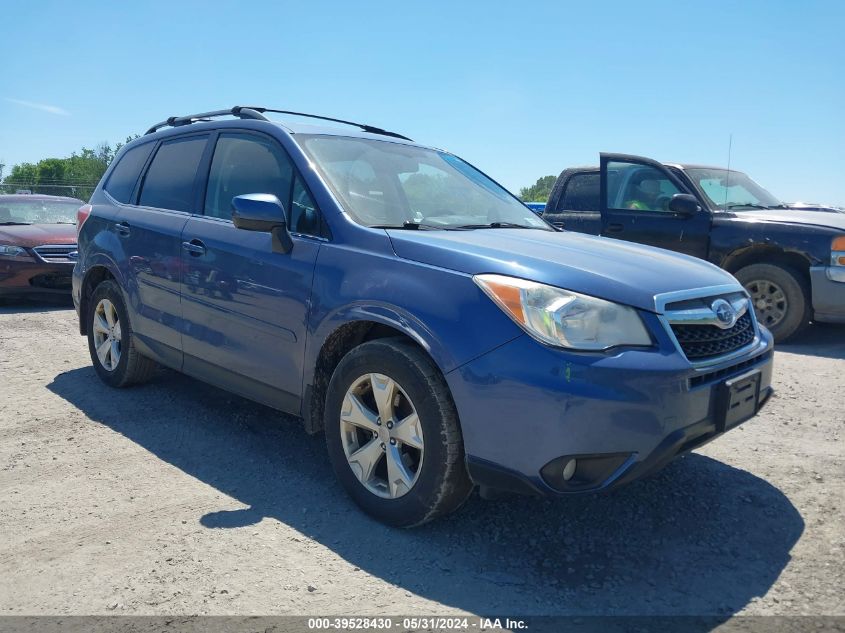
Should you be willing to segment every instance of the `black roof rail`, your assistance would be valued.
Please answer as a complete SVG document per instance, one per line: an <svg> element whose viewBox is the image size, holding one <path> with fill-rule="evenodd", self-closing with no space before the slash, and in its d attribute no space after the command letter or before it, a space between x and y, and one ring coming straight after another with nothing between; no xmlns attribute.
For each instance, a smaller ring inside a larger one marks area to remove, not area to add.
<svg viewBox="0 0 845 633"><path fill-rule="evenodd" d="M263 113L268 112L292 115L334 122L356 127L365 132L412 141L409 137L374 126L330 117L306 113L253 106L236 106L227 110L220 110L176 117L172 117L149 128L144 134L151 134L164 127L170 126L175 127L189 124L200 121L208 121L215 117L226 116L233 116L244 119L269 120Z"/></svg>
<svg viewBox="0 0 845 633"><path fill-rule="evenodd" d="M145 133L145 135L153 133L162 128L170 126L175 127L189 124L200 121L208 121L215 117L226 116L233 116L244 119L254 119L267 121L268 119L257 111L253 109L240 106L236 106L227 110L219 110L183 116L174 116L170 117L166 120L152 126Z"/></svg>
<svg viewBox="0 0 845 633"><path fill-rule="evenodd" d="M365 132L407 140L413 142L412 139L398 133L389 131L375 126L330 117L300 112L267 108L256 106L246 106L247 109L258 113L270 112L275 113L285 114L334 122L357 127Z"/></svg>

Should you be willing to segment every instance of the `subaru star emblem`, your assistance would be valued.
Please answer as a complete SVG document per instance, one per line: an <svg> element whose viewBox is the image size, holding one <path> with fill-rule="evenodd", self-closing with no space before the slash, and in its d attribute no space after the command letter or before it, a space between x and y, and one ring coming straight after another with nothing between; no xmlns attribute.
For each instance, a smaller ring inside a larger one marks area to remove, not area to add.
<svg viewBox="0 0 845 633"><path fill-rule="evenodd" d="M736 311L730 303L723 299L718 299L712 303L711 308L718 320L718 326L724 329L732 328L736 323L737 319L737 315Z"/></svg>

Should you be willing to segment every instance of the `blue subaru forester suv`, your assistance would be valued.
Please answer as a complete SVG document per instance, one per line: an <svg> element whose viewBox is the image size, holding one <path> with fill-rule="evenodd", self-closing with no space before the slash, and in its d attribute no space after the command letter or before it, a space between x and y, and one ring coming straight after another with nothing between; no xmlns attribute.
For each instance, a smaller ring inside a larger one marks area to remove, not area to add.
<svg viewBox="0 0 845 633"><path fill-rule="evenodd" d="M450 153L417 145L397 133L335 119L304 126L302 114L260 108L240 107L168 119L122 149L79 216L79 258L73 274L73 296L95 370L106 384L119 388L149 379L160 364L302 418L307 432L324 431L330 460L342 485L364 510L391 525L414 526L460 507L473 487L552 496L609 489L642 476L752 417L771 395L772 336L757 324L746 293L733 276L702 260L626 242L555 230L489 177Z"/></svg>

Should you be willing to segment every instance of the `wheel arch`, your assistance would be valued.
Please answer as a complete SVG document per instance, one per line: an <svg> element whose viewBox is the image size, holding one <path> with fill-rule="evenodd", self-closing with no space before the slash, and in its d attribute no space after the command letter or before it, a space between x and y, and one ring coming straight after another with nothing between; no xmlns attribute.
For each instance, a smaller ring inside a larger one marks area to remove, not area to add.
<svg viewBox="0 0 845 633"><path fill-rule="evenodd" d="M316 334L310 338L314 343L306 353L302 412L305 429L309 433L316 433L323 429L323 417L328 386L335 369L343 357L353 349L364 342L384 338L400 338L422 350L444 375L455 362L444 348L420 322L382 306L367 308L359 306L344 314L344 319L337 318L323 325L322 335Z"/></svg>
<svg viewBox="0 0 845 633"><path fill-rule="evenodd" d="M116 268L107 261L101 261L90 266L84 275L80 286L79 327L80 334L84 336L88 334L89 321L88 316L90 304L90 300L96 287L103 281L110 279L118 281L118 276L115 274Z"/></svg>
<svg viewBox="0 0 845 633"><path fill-rule="evenodd" d="M811 263L807 257L797 252L788 251L778 247L769 245L755 245L748 248L736 251L727 256L722 263L722 267L733 275L744 267L754 264L771 264L789 268L795 271L801 275L801 280L809 287L810 281L809 270Z"/></svg>

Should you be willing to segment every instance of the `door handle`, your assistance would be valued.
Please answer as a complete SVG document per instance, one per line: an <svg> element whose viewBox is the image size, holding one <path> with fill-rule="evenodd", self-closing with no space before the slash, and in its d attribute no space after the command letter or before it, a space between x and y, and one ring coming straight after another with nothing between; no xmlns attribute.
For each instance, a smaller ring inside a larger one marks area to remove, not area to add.
<svg viewBox="0 0 845 633"><path fill-rule="evenodd" d="M611 223L607 225L606 231L609 232L622 232L624 229L624 225L620 223Z"/></svg>
<svg viewBox="0 0 845 633"><path fill-rule="evenodd" d="M552 225L556 227L556 228L563 229L565 228L565 223L561 221L557 221L559 222L552 222Z"/></svg>
<svg viewBox="0 0 845 633"><path fill-rule="evenodd" d="M130 227L128 223L125 222L115 223L115 229L119 236L124 237L128 237L130 234Z"/></svg>
<svg viewBox="0 0 845 633"><path fill-rule="evenodd" d="M182 242L182 248L186 251L192 256L198 257L206 253L206 248L203 242L195 238L194 240Z"/></svg>

